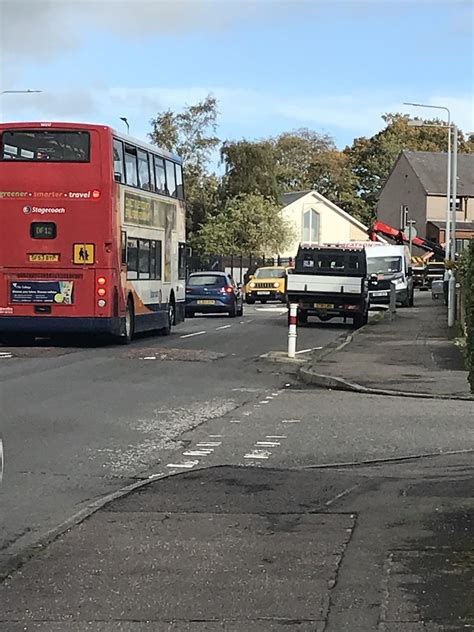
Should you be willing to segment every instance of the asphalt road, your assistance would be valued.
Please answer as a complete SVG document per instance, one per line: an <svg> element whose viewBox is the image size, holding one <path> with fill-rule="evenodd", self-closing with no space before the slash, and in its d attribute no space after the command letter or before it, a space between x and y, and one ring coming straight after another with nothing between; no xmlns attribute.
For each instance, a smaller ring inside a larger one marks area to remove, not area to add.
<svg viewBox="0 0 474 632"><path fill-rule="evenodd" d="M212 419L221 419L246 405L255 405L288 383L288 376L255 360L259 355L272 350L284 350L287 343L286 310L279 304L247 307L243 318L197 317L175 328L171 337L143 336L128 347L115 346L89 347L50 346L46 340L31 348L0 348L0 428L6 447L5 476L0 489L0 561L7 558L12 547L18 549L35 541L39 534L59 524L92 500L121 487L138 477L146 477L167 466L171 457L184 447L183 434ZM298 347L302 352L324 346L349 329L341 324L313 324L299 331Z"/></svg>

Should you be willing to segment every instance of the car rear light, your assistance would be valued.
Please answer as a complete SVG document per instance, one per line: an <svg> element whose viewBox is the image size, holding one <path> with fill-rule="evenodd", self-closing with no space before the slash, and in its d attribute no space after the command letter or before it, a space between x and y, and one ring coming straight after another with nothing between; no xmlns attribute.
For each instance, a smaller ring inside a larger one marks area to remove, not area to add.
<svg viewBox="0 0 474 632"><path fill-rule="evenodd" d="M225 292L230 294L234 292L234 289L231 287L226 287L225 290Z"/></svg>
<svg viewBox="0 0 474 632"><path fill-rule="evenodd" d="M100 287L97 289L97 293L100 297L104 297L106 294L106 289L102 287Z"/></svg>

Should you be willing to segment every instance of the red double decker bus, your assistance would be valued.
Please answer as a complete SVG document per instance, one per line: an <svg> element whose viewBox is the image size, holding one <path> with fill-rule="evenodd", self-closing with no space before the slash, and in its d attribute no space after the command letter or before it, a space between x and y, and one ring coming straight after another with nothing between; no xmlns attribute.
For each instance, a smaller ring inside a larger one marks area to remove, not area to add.
<svg viewBox="0 0 474 632"><path fill-rule="evenodd" d="M177 156L115 131L108 126L45 122L0 124L0 338L5 342L24 342L38 336L81 333L115 335L124 343L130 342L136 332L155 329L168 334L173 325L184 320L186 257L185 234L185 208L181 160Z"/></svg>

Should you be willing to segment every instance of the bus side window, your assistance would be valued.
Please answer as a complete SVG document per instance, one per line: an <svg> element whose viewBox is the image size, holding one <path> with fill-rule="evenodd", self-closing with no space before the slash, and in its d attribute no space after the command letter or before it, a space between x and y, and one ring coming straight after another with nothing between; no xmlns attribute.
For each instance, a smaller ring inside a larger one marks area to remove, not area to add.
<svg viewBox="0 0 474 632"><path fill-rule="evenodd" d="M127 261L127 235L126 231L122 231L121 234L121 263L126 265Z"/></svg>
<svg viewBox="0 0 474 632"><path fill-rule="evenodd" d="M150 180L148 160L148 155L146 151L138 150L137 154L138 158L138 168L139 184L140 188L146 190L150 190Z"/></svg>
<svg viewBox="0 0 474 632"><path fill-rule="evenodd" d="M127 243L127 263L128 261L127 278L130 279L138 279L138 240L133 238L128 238Z"/></svg>
<svg viewBox="0 0 474 632"><path fill-rule="evenodd" d="M139 279L150 279L150 241L139 239Z"/></svg>
<svg viewBox="0 0 474 632"><path fill-rule="evenodd" d="M114 174L115 181L123 183L125 179L124 176L124 165L123 144L121 140L115 139L113 141Z"/></svg>
<svg viewBox="0 0 474 632"><path fill-rule="evenodd" d="M167 194L172 197L176 197L176 188L175 167L175 163L166 160L166 168L167 190L168 188Z"/></svg>
<svg viewBox="0 0 474 632"><path fill-rule="evenodd" d="M166 179L164 161L161 157L155 156L154 159L155 167L156 185L156 189L157 193L166 194Z"/></svg>
<svg viewBox="0 0 474 632"><path fill-rule="evenodd" d="M155 272L155 278L159 280L161 280L162 276L162 243L160 240L156 242L156 254L155 261L156 265Z"/></svg>
<svg viewBox="0 0 474 632"><path fill-rule="evenodd" d="M137 155L136 148L129 146L125 146L125 152L126 182L128 185L138 187Z"/></svg>
<svg viewBox="0 0 474 632"><path fill-rule="evenodd" d="M182 200L184 200L184 194L183 179L182 166L178 164L175 165L176 177L176 187L177 197Z"/></svg>

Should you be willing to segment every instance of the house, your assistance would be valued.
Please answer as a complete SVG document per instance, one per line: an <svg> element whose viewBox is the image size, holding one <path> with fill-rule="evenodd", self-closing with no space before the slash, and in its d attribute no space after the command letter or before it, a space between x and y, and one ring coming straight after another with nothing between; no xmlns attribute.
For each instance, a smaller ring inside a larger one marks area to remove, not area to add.
<svg viewBox="0 0 474 632"><path fill-rule="evenodd" d="M377 209L377 216L379 220L396 228L403 228L403 207L407 207L408 218L416 221L416 228L419 236L441 244L445 244L447 196L447 154L438 152L421 152L404 150L399 155L380 193ZM457 245L456 249L459 253L468 241L474 237L474 154L458 154L458 168L456 210L456 235Z"/></svg>
<svg viewBox="0 0 474 632"><path fill-rule="evenodd" d="M311 245L341 243L369 240L366 226L315 190L284 193L279 200L285 206L282 210L283 218L293 225L295 235L294 239L285 252L279 254L283 258L295 257L300 243Z"/></svg>

